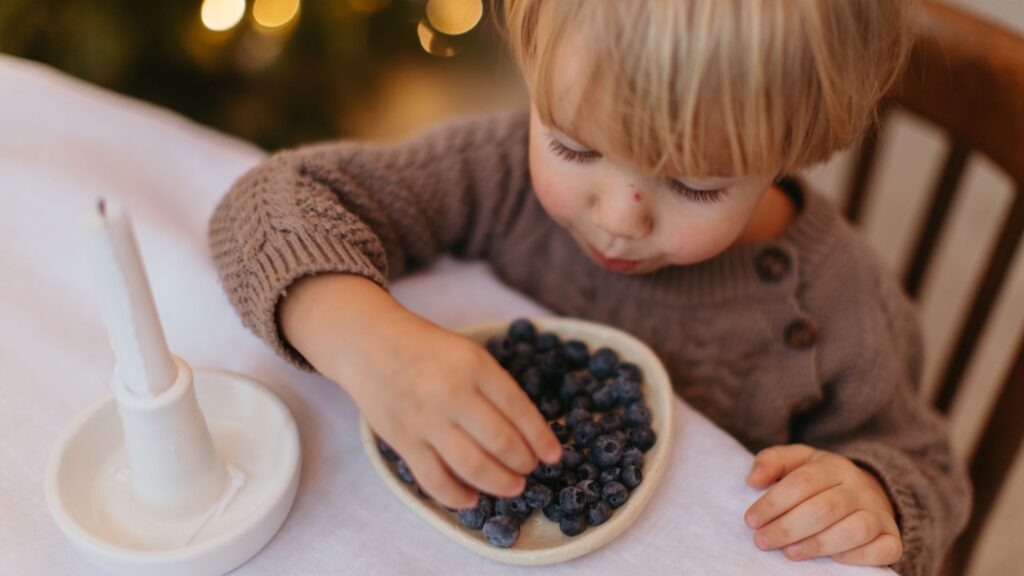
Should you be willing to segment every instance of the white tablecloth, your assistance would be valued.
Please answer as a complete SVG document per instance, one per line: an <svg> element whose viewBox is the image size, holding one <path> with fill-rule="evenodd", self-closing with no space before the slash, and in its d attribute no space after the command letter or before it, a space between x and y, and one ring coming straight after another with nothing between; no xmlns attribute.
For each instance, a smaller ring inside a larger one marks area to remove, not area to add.
<svg viewBox="0 0 1024 576"><path fill-rule="evenodd" d="M197 367L217 366L245 373L269 384L289 406L300 428L304 458L301 483L292 512L270 545L234 573L247 575L352 574L511 574L536 572L536 568L508 567L477 556L445 538L401 504L375 475L359 447L356 407L345 393L326 379L294 370L243 328L220 288L205 242L207 217L233 180L264 155L258 148L192 123L176 114L93 87L37 64L0 55L0 387L0 574L34 575L99 573L83 562L49 516L44 496L43 472L52 443L70 420L106 391L113 364L78 223L100 195L118 199L130 210L171 349ZM759 493L743 484L752 456L738 443L680 401L674 453L659 490L639 520L617 540L584 558L543 569L545 573L642 574L883 574L888 570L846 567L826 559L794 564L779 553L758 551L741 515ZM445 258L430 269L395 283L394 293L405 305L445 326L543 312L539 306L497 282L485 263L464 263Z"/></svg>

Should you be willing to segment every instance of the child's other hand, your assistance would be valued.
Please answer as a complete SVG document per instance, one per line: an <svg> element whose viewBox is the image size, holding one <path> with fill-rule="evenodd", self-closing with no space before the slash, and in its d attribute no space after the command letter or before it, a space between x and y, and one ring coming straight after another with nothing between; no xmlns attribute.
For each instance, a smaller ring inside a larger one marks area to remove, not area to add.
<svg viewBox="0 0 1024 576"><path fill-rule="evenodd" d="M745 523L754 530L755 544L762 550L782 548L785 555L793 561L827 555L840 563L866 565L888 565L897 562L902 554L902 544L892 506L884 489L875 477L843 456L804 445L795 444L770 447L758 453L746 482L756 488L764 488L773 482L779 482L750 506L745 515Z"/></svg>
<svg viewBox="0 0 1024 576"><path fill-rule="evenodd" d="M380 347L380 357L363 359L372 370L354 390L355 399L373 429L405 459L420 486L439 502L451 508L472 507L477 501L476 488L496 496L513 497L525 488L525 477L535 469L539 458L550 464L561 459L561 445L536 407L510 374L480 345L410 313L395 321L394 329L389 328L390 341Z"/></svg>

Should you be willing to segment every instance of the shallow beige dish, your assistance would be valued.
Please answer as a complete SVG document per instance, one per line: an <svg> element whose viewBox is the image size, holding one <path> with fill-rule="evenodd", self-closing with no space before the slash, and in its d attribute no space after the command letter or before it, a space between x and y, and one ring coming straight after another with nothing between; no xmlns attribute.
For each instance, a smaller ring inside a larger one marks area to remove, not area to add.
<svg viewBox="0 0 1024 576"><path fill-rule="evenodd" d="M581 320L564 318L531 318L539 331L554 331L562 340L577 339L586 342L592 354L599 347L608 346L617 352L622 360L635 362L642 369L644 397L653 417L652 426L657 435L657 443L645 454L642 483L631 492L629 500L615 511L608 521L598 527L588 527L580 536L565 537L556 525L536 510L521 527L519 538L512 547L505 549L491 545L480 530L471 530L462 526L457 517L435 502L428 501L418 495L415 488L401 481L393 467L378 451L373 433L363 418L360 425L363 447L372 465L390 489L409 507L443 534L476 553L507 564L540 565L565 561L590 553L615 538L637 519L656 489L665 471L673 437L672 430L674 400L670 380L661 362L649 347L631 335L609 326ZM491 336L506 333L509 322L497 321L463 327L455 331L482 344Z"/></svg>

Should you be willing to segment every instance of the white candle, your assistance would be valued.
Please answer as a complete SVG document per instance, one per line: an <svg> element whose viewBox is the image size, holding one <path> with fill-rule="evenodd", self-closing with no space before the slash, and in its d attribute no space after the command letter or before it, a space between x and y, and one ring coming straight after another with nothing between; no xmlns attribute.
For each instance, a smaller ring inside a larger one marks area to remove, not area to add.
<svg viewBox="0 0 1024 576"><path fill-rule="evenodd" d="M140 396L157 396L175 382L177 370L167 345L128 215L115 204L100 199L97 212L85 220L92 246L92 262L104 317L116 361L115 377L121 378L128 390Z"/></svg>

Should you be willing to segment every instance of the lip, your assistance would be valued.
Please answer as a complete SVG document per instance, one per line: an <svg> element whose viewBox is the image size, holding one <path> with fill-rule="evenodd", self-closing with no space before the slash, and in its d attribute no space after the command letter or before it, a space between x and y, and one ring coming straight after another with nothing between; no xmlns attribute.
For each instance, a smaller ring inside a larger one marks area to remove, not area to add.
<svg viewBox="0 0 1024 576"><path fill-rule="evenodd" d="M618 272L627 272L634 268L641 261L616 259L609 258L588 244L588 248L594 258L601 265L607 269Z"/></svg>

